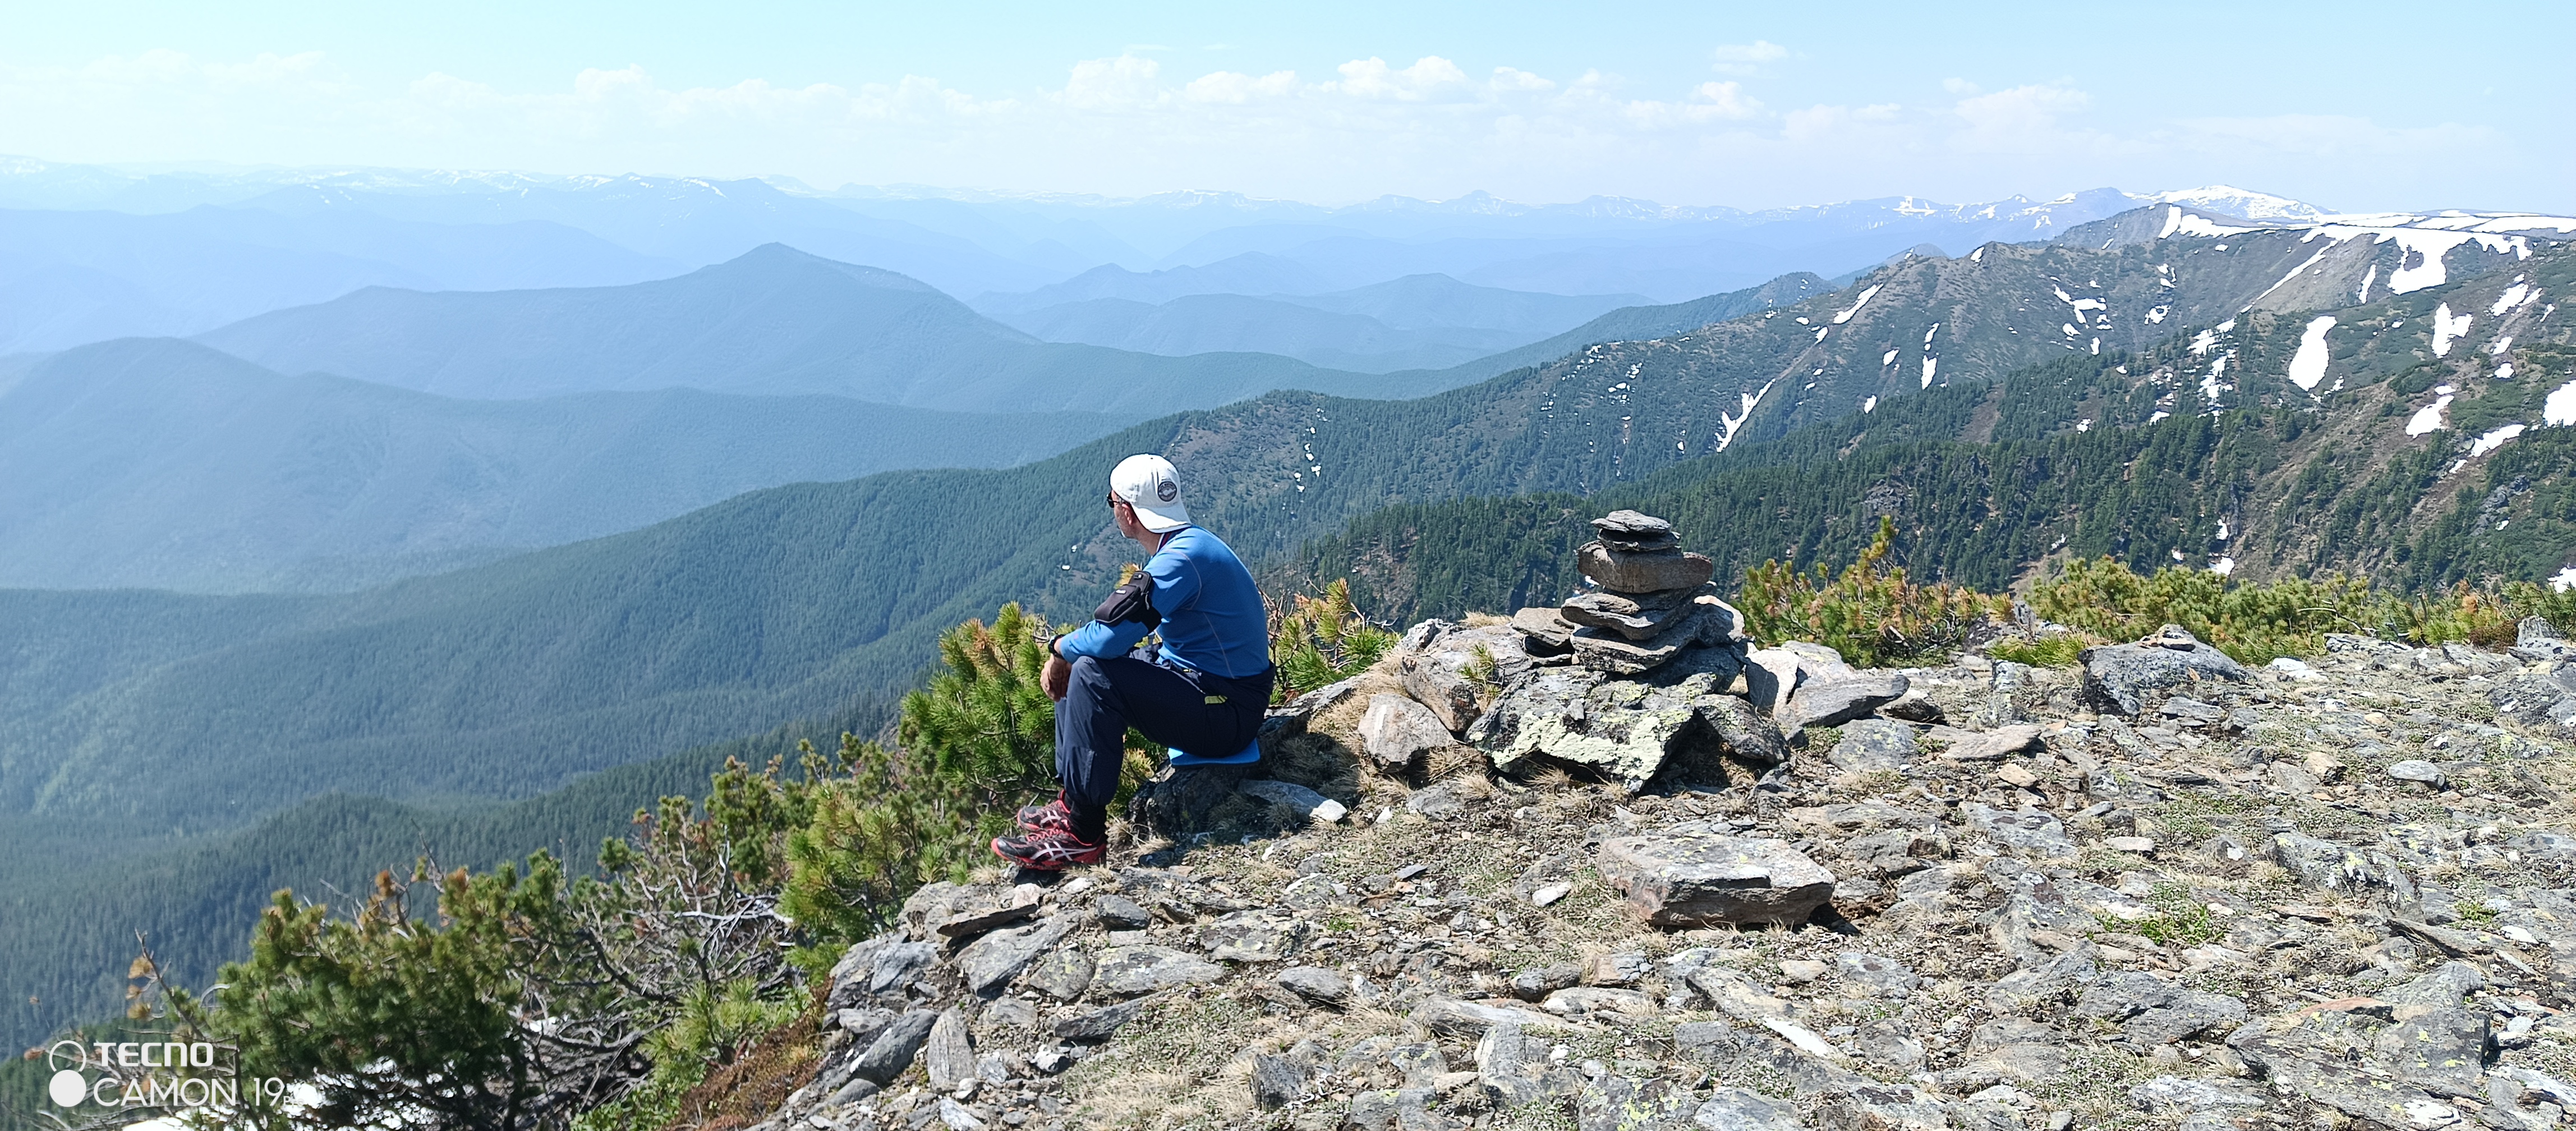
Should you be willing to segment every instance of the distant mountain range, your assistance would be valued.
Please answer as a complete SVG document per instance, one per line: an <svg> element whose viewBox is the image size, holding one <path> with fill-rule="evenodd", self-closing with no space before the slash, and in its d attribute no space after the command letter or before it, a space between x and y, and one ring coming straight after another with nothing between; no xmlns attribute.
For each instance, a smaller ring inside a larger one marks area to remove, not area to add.
<svg viewBox="0 0 2576 1131"><path fill-rule="evenodd" d="M663 277L730 260L768 242L903 274L997 312L1107 296L1158 304L1191 294L1317 294L1439 273L1476 286L1567 296L1631 294L1666 303L1740 289L1797 271L1836 277L1925 243L1955 255L1986 242L2039 240L2144 203L2173 202L2249 219L2310 218L2319 211L2303 203L2222 186L2143 196L2103 188L2056 198L1950 205L1907 196L1759 211L1602 197L1560 205L1523 205L1476 192L1440 203L1392 197L1337 208L1211 192L1177 192L1132 199L850 186L825 192L787 181L370 169L128 170L0 157L0 208L47 211L43 225L79 225L82 245L129 247L124 258L22 256L1 266L0 351L51 349L109 337L190 333L268 309L317 302L368 284L433 290L605 284ZM1101 269L1193 281L1158 293L1033 293ZM1457 343L1430 343L1430 352L1368 368L1430 365ZM405 245L442 240L470 253L449 256ZM1544 336L1550 326L1508 326L1522 336ZM422 227L468 230L433 239ZM473 230L519 226L515 236Z"/></svg>
<svg viewBox="0 0 2576 1131"><path fill-rule="evenodd" d="M842 480L899 467L1008 465L1052 454L1133 421L1096 414L956 414L821 396L742 396L679 388L510 400L460 400L320 374L286 376L191 342L129 338L54 354L0 389L0 586L76 588L151 587L205 591L349 589L637 528L755 489L800 481Z"/></svg>
<svg viewBox="0 0 2576 1131"><path fill-rule="evenodd" d="M1326 367L1368 372L1444 368L1542 339L1619 308L1649 303L1639 295L1566 296L1474 286L1442 275L1417 275L1342 292L1312 293L1287 288L1313 286L1315 276L1270 257L1249 253L1207 267L1136 273L1107 265L1056 286L1021 296L987 296L976 305L998 319L1044 340L1086 343L1167 355L1233 351L1275 353ZM1257 297L1250 292L1265 282L1282 289Z"/></svg>
<svg viewBox="0 0 2576 1131"><path fill-rule="evenodd" d="M199 336L208 345L283 372L319 371L449 396L503 398L683 387L730 393L821 393L876 402L961 411L1069 411L1143 414L1224 403L1276 388L1308 388L1351 395L1406 395L1441 386L1326 370L1270 354L1228 354L1175 358L1075 344L1046 343L986 318L928 285L889 271L837 262L769 244L725 263L672 279L616 287L527 292L421 292L373 287L324 304L266 314Z"/></svg>
<svg viewBox="0 0 2576 1131"><path fill-rule="evenodd" d="M0 210L0 353L49 350L121 336L190 334L270 310L328 300L366 286L396 286L427 290L474 290L619 284L677 274L683 264L640 253L575 228L539 221L470 225L421 223L353 211L292 216L264 210L200 207L177 213L137 216L113 212Z"/></svg>

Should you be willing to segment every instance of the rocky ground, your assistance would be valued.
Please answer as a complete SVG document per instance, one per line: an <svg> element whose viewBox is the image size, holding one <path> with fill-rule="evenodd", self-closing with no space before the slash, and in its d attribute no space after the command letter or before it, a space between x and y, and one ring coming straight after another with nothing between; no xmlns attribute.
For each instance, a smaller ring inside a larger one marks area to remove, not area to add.
<svg viewBox="0 0 2576 1131"><path fill-rule="evenodd" d="M2554 1127L2576 1095L2576 848L2567 796L2575 787L2576 651L2535 625L2512 654L2335 636L2325 655L2248 670L2182 634L2090 650L2079 668L2030 668L1967 651L1945 667L1856 672L1827 650L1696 643L1643 674L1600 669L1562 651L1566 626L1528 609L1512 622L1418 626L1380 667L1278 713L1260 775L1174 840L1135 829L1112 863L1041 885L934 886L914 898L901 929L853 948L836 971L819 1073L763 1125L776 1128L1087 1127L1653 1129Z"/></svg>

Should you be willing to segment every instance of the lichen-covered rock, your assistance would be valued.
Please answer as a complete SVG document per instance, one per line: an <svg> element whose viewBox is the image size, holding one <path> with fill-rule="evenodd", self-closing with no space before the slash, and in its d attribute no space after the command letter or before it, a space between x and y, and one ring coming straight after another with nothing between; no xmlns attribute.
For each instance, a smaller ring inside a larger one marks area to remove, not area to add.
<svg viewBox="0 0 2576 1131"><path fill-rule="evenodd" d="M1903 771L1913 762L1918 752L1914 729L1902 723L1876 719L1864 719L1853 722L1842 728L1841 737L1826 759L1835 767L1853 773Z"/></svg>
<svg viewBox="0 0 2576 1131"><path fill-rule="evenodd" d="M1134 996L1182 985L1212 982L1224 977L1226 972L1223 966L1177 950L1153 945L1114 947L1102 952L1096 962L1093 988L1116 996Z"/></svg>
<svg viewBox="0 0 2576 1131"><path fill-rule="evenodd" d="M1283 960L1295 953L1310 929L1304 921L1256 910L1229 913L1201 931L1200 940L1216 960L1236 962L1274 962Z"/></svg>
<svg viewBox="0 0 2576 1131"><path fill-rule="evenodd" d="M1832 897L1835 881L1831 873L1781 840L1733 836L1707 824L1691 823L1645 834L1604 840L1596 858L1596 866L1607 883L1624 893L1632 910L1651 925L1667 928L1801 923Z"/></svg>
<svg viewBox="0 0 2576 1131"><path fill-rule="evenodd" d="M1736 698L1710 692L1711 678L1699 674L1667 688L1605 677L1579 668L1542 669L1504 694L1468 736L1503 773L1520 773L1537 757L1585 767L1619 783L1630 793L1640 792L1668 765L1684 759L1706 768L1719 756L1732 755L1762 766L1786 760L1787 746L1774 729Z"/></svg>

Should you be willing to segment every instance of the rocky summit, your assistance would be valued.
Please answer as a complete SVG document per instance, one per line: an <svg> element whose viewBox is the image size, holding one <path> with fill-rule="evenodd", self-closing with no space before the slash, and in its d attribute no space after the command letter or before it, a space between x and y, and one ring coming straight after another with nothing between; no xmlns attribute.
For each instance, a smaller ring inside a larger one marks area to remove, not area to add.
<svg viewBox="0 0 2576 1131"><path fill-rule="evenodd" d="M1261 767L1192 833L1150 840L1131 828L1110 863L1042 884L933 885L916 894L895 930L849 949L828 988L831 1030L809 1079L762 1128L1572 1128L1581 1131L2166 1128L2552 1128L2576 1102L2575 757L2559 709L2576 677L2555 630L2534 625L2511 653L2335 635L2322 655L2245 666L2179 629L2088 651L2070 668L2025 667L1971 647L1937 666L1868 670L1810 643L1747 649L1730 610L1704 595L1606 587L1566 601L1561 618L1627 643L1607 596L1647 609L1697 605L1731 630L1637 670L1592 661L1533 613L1416 625L1375 669L1274 710ZM1600 555L1677 553L1645 515L1605 518Z"/></svg>

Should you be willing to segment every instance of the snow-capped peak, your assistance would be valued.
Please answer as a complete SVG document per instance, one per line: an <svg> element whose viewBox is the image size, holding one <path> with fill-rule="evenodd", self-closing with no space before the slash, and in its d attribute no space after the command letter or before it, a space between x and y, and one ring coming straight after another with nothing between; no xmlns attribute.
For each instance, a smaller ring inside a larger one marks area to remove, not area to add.
<svg viewBox="0 0 2576 1131"><path fill-rule="evenodd" d="M2163 192L2147 198L2155 202L2186 205L2248 220L2291 221L2314 221L2325 215L2324 211L2306 203L2288 198L2224 185L2213 185Z"/></svg>

